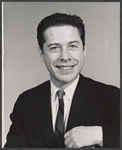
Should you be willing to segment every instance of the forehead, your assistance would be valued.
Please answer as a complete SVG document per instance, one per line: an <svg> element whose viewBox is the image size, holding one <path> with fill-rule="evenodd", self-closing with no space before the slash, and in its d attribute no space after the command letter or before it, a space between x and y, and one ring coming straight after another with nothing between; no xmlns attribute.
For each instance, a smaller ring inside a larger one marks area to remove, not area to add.
<svg viewBox="0 0 122 150"><path fill-rule="evenodd" d="M57 42L55 41L60 42L64 42L62 41L66 42L68 40L80 40L80 35L78 29L75 27L67 25L63 26L59 26L51 27L47 29L46 30L44 33L45 41L47 42L51 42L53 41Z"/></svg>

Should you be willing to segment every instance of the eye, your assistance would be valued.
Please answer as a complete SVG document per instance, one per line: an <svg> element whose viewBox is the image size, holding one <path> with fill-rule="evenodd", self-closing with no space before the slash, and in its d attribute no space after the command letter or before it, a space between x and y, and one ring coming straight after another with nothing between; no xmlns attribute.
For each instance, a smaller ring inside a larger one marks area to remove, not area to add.
<svg viewBox="0 0 122 150"><path fill-rule="evenodd" d="M50 48L50 51L55 52L60 50L60 47L58 46L54 46Z"/></svg>
<svg viewBox="0 0 122 150"><path fill-rule="evenodd" d="M72 48L77 48L78 46L74 44L73 44L68 47Z"/></svg>

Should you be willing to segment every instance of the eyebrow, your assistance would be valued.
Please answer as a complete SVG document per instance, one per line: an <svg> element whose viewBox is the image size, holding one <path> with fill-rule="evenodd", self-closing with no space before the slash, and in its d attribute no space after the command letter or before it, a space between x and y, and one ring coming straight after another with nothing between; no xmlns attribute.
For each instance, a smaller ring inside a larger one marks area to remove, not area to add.
<svg viewBox="0 0 122 150"><path fill-rule="evenodd" d="M59 43L52 43L48 45L48 47L56 45L59 45Z"/></svg>
<svg viewBox="0 0 122 150"><path fill-rule="evenodd" d="M71 44L75 43L79 44L79 41L72 41L68 43Z"/></svg>

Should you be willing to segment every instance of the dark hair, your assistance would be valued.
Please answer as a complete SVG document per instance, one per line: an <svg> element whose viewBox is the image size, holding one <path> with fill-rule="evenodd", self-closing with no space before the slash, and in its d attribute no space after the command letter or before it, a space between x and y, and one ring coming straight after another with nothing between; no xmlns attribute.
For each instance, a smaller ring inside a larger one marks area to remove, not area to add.
<svg viewBox="0 0 122 150"><path fill-rule="evenodd" d="M44 18L39 24L37 28L37 38L39 47L43 50L43 45L45 41L44 34L45 30L49 28L49 27L60 26L69 25L77 28L79 32L80 36L81 39L83 44L83 49L85 45L85 27L82 20L79 16L73 15L69 15L71 14L67 15L67 14L56 13L54 14L53 14Z"/></svg>

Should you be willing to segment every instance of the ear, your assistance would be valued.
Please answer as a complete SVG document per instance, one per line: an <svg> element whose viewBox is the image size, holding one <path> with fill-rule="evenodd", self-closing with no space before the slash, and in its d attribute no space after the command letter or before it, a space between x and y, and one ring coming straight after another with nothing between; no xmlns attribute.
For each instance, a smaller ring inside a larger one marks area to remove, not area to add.
<svg viewBox="0 0 122 150"><path fill-rule="evenodd" d="M84 48L83 52L84 50L84 59L86 57L87 49L85 44Z"/></svg>
<svg viewBox="0 0 122 150"><path fill-rule="evenodd" d="M44 63L44 55L43 50L38 47L39 52L40 56L42 62Z"/></svg>

